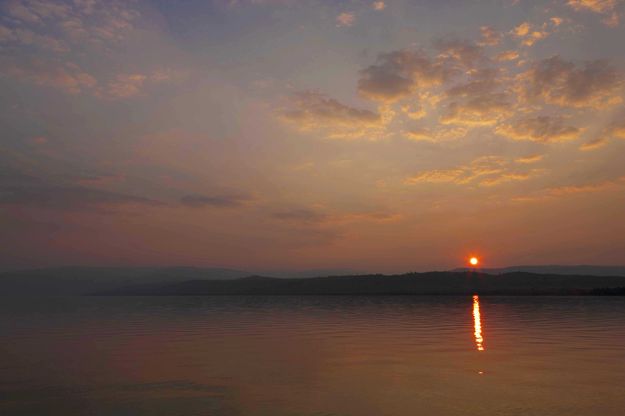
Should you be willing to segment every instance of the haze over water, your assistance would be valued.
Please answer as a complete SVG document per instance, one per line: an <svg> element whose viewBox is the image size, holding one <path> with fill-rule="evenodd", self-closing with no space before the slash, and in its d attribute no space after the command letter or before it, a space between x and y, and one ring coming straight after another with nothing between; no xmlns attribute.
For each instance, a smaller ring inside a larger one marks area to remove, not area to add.
<svg viewBox="0 0 625 416"><path fill-rule="evenodd" d="M621 298L558 297L225 297L88 298L4 299L0 307L0 332L2 339L0 361L0 414L5 415L332 415L621 415L625 404L625 300Z"/></svg>

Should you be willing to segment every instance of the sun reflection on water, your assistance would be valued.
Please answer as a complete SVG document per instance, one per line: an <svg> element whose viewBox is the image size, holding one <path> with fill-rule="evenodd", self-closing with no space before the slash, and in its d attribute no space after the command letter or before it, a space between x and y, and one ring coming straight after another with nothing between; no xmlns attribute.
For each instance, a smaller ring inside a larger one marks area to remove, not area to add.
<svg viewBox="0 0 625 416"><path fill-rule="evenodd" d="M478 295L473 295L473 307L474 329L474 334L476 347L478 351L485 351L484 344L484 340L482 335L482 331L480 310L479 299Z"/></svg>

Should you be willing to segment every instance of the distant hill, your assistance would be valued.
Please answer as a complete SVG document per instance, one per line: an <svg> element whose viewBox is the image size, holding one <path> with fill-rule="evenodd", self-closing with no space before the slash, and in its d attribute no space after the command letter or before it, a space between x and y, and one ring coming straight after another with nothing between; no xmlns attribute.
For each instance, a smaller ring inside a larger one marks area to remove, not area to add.
<svg viewBox="0 0 625 416"><path fill-rule="evenodd" d="M283 278L309 278L316 277L337 276L358 275L365 274L360 271L349 269L309 269L305 270L275 270L265 271L255 274L260 274L264 276Z"/></svg>
<svg viewBox="0 0 625 416"><path fill-rule="evenodd" d="M502 274L516 272L522 272L542 274L578 275L607 276L625 276L625 266L608 266L586 265L527 265L523 266L513 266L502 268L481 268L477 271L490 274ZM453 272L466 271L471 270L468 268L459 268L452 270Z"/></svg>
<svg viewBox="0 0 625 416"><path fill-rule="evenodd" d="M110 290L131 285L137 285L161 283L171 283L202 279L237 279L251 274L244 271L218 268L173 267L162 268L136 267L60 267L54 268L14 271L0 273L0 295L47 295L51 296L82 295L95 292Z"/></svg>
<svg viewBox="0 0 625 416"><path fill-rule="evenodd" d="M625 277L540 274L517 272L500 275L495 275L470 272L446 272L412 273L400 275L372 275L282 279L256 276L232 280L194 280L173 283L131 286L109 291L102 291L94 294L105 295L467 295L477 293L483 295L552 295L625 294Z"/></svg>
<svg viewBox="0 0 625 416"><path fill-rule="evenodd" d="M282 272L289 278L249 277L252 273L246 271L218 268L180 267L65 267L5 272L0 273L0 295L59 296L94 294L144 294L149 295L182 294L413 294L464 294L472 292L510 294L556 294L588 292L593 289L625 287L625 271L625 267L589 266L520 266L501 269L489 269L477 271L460 270L449 272L411 273L400 275L343 275L344 271L339 271L340 275L325 277L307 277L316 272L320 276L329 275L333 270L322 270L298 272ZM517 269L524 270L508 272Z"/></svg>

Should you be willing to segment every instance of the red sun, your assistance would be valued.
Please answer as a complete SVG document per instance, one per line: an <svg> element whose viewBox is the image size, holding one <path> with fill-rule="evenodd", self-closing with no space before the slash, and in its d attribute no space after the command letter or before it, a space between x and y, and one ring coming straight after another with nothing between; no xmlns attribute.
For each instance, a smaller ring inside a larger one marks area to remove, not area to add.
<svg viewBox="0 0 625 416"><path fill-rule="evenodd" d="M479 264L479 260L478 258L473 256L469 260L469 264L472 266L477 266Z"/></svg>

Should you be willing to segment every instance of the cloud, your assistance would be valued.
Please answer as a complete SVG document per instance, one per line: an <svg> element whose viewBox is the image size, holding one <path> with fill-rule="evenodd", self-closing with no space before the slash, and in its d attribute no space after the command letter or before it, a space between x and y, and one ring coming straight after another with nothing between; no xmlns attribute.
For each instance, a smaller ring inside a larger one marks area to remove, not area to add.
<svg viewBox="0 0 625 416"><path fill-rule="evenodd" d="M138 73L116 75L107 82L101 83L91 74L87 72L77 65L70 62L60 63L55 61L36 59L29 59L24 61L8 60L0 61L0 73L18 80L41 86L57 89L69 94L89 93L99 98L114 99L125 99L139 95L148 82L152 85L170 80L171 73L165 70L155 71L150 75Z"/></svg>
<svg viewBox="0 0 625 416"><path fill-rule="evenodd" d="M543 155L539 154L534 154L532 155L524 156L516 159L515 161L516 163L527 164L531 164L536 163L542 160L543 159Z"/></svg>
<svg viewBox="0 0 625 416"><path fill-rule="evenodd" d="M25 173L18 167L5 167L0 169L0 207L11 207L19 210L25 208L77 211L78 210L87 211L94 210L105 211L110 208L130 206L157 207L167 206L163 202L140 196L109 190L99 189L99 186L105 186L119 182L119 176L101 175L78 176L73 174L65 175L51 174L40 167L38 173L42 175L48 174L47 177L33 175L29 173Z"/></svg>
<svg viewBox="0 0 625 416"><path fill-rule="evenodd" d="M515 36L519 37L523 37L527 35L530 31L531 26L528 22L524 22L518 26L513 29L512 32Z"/></svg>
<svg viewBox="0 0 625 416"><path fill-rule="evenodd" d="M621 72L615 69L606 60L597 60L584 63L582 67L577 67L573 62L565 61L557 55L534 63L531 69L519 76L522 86L521 94L527 99L533 101L541 99L547 103L570 107L591 107L600 108L620 103L622 102L621 91L623 80Z"/></svg>
<svg viewBox="0 0 625 416"><path fill-rule="evenodd" d="M467 177L467 172L462 168L455 169L443 169L441 170L437 169L428 171L424 171L408 178L404 181L406 184L429 183L453 183L460 184L468 182Z"/></svg>
<svg viewBox="0 0 625 416"><path fill-rule="evenodd" d="M413 120L417 120L422 118L426 116L426 112L423 106L412 106L408 104L406 104L401 106L401 111L409 118Z"/></svg>
<svg viewBox="0 0 625 416"><path fill-rule="evenodd" d="M620 190L625 184L625 176L599 182L580 184L567 185L552 187L548 188L530 195L513 198L513 201L520 202L538 202L546 200L587 194L591 193Z"/></svg>
<svg viewBox="0 0 625 416"><path fill-rule="evenodd" d="M404 135L407 139L415 141L435 141L433 134L430 130L423 128L417 127L405 132Z"/></svg>
<svg viewBox="0 0 625 416"><path fill-rule="evenodd" d="M93 63L111 59L110 47L125 39L127 34L134 29L134 23L141 15L132 6L136 3L113 0L77 0L73 1L11 0L0 5L3 15L8 16L0 27L0 47L7 51L0 59L0 73L37 85L55 88L71 94L90 92L99 97L122 98L136 95L143 81L138 74L107 74L106 67L95 67Z"/></svg>
<svg viewBox="0 0 625 416"><path fill-rule="evenodd" d="M7 42L13 40L14 40L14 35L11 29L5 26L1 25L0 26L0 42Z"/></svg>
<svg viewBox="0 0 625 416"><path fill-rule="evenodd" d="M577 185L572 185L548 188L546 193L551 196L564 196L574 194L578 194L603 191L625 186L625 177L621 177L612 180L608 180L600 182Z"/></svg>
<svg viewBox="0 0 625 416"><path fill-rule="evenodd" d="M617 12L613 12L613 13L606 17L601 20L603 24L611 28L613 28L617 27L620 23L620 17L618 13Z"/></svg>
<svg viewBox="0 0 625 416"><path fill-rule="evenodd" d="M126 180L126 176L118 174L106 174L104 175L90 175L82 176L78 178L77 183L82 186L95 187L108 186L112 184L123 182Z"/></svg>
<svg viewBox="0 0 625 416"><path fill-rule="evenodd" d="M441 84L450 78L453 72L438 60L432 60L421 50L399 50L394 52L379 54L376 63L360 71L360 77L358 81L358 91L363 97L384 102L392 102L408 96L420 88L425 88Z"/></svg>
<svg viewBox="0 0 625 416"><path fill-rule="evenodd" d="M528 179L532 176L534 172L529 172L527 173L504 173L500 175L486 178L480 182L480 185L485 186L493 186L508 182L524 181Z"/></svg>
<svg viewBox="0 0 625 416"><path fill-rule="evenodd" d="M511 105L506 94L502 93L484 93L486 94L473 95L467 101L455 101L450 103L439 119L442 124L459 124L480 126L490 125L494 124L511 113Z"/></svg>
<svg viewBox="0 0 625 416"><path fill-rule="evenodd" d="M5 3L3 8L6 13L10 16L18 20L31 23L39 23L41 19L36 13L23 3L27 3L16 0L12 0Z"/></svg>
<svg viewBox="0 0 625 416"><path fill-rule="evenodd" d="M496 55L495 58L496 60L501 62L517 60L519 58L519 54L517 51L513 50L507 50Z"/></svg>
<svg viewBox="0 0 625 416"><path fill-rule="evenodd" d="M550 22L556 27L560 26L563 22L564 24L564 19L560 17L554 16L549 19Z"/></svg>
<svg viewBox="0 0 625 416"><path fill-rule="evenodd" d="M384 1L374 1L372 4L372 8L377 11L381 11L385 9L386 7L386 5Z"/></svg>
<svg viewBox="0 0 625 416"><path fill-rule="evenodd" d="M460 64L466 68L474 69L476 63L484 58L482 47L468 40L452 39L439 39L434 42L434 46L439 52L439 58L450 59Z"/></svg>
<svg viewBox="0 0 625 416"><path fill-rule="evenodd" d="M348 27L352 26L355 22L355 14L351 12L343 12L336 17L336 23L337 27Z"/></svg>
<svg viewBox="0 0 625 416"><path fill-rule="evenodd" d="M28 142L31 144L38 146L42 146L47 144L48 142L48 138L44 136L36 136L28 139Z"/></svg>
<svg viewBox="0 0 625 416"><path fill-rule="evenodd" d="M331 137L340 138L359 137L376 128L380 127L384 118L378 113L369 110L356 108L345 105L334 99L320 93L309 91L295 93L291 98L291 106L281 112L281 117L288 122L292 123L301 130L308 130L319 129L326 130Z"/></svg>
<svg viewBox="0 0 625 416"><path fill-rule="evenodd" d="M516 27L511 31L512 35L520 39L523 46L531 46L538 41L543 39L549 36L551 34L546 30L546 24L541 28L536 28L528 22L524 22Z"/></svg>
<svg viewBox="0 0 625 416"><path fill-rule="evenodd" d="M179 71L175 71L168 68L163 68L153 71L149 74L136 73L128 74L118 74L103 88L97 91L96 95L101 98L125 99L134 97L140 94L145 87L149 84L153 85L178 79L184 75Z"/></svg>
<svg viewBox="0 0 625 416"><path fill-rule="evenodd" d="M214 0L219 5L231 7L252 5L257 6L273 6L275 5L282 6L295 4L297 0Z"/></svg>
<svg viewBox="0 0 625 416"><path fill-rule="evenodd" d="M316 210L308 208L294 208L276 212L272 214L272 218L280 220L303 223L318 223L326 221L329 217L327 215Z"/></svg>
<svg viewBox="0 0 625 416"><path fill-rule="evenodd" d="M616 6L616 0L568 0L567 5L571 7L577 11L591 11L597 13L608 13L614 10Z"/></svg>
<svg viewBox="0 0 625 416"><path fill-rule="evenodd" d="M77 0L70 2L31 0L10 0L4 6L4 11L22 26L28 26L32 30L40 30L46 27L55 27L56 36L67 36L66 41L100 43L113 40L117 41L123 39L126 32L133 28L133 21L139 17L138 11L130 7L128 3L114 0Z"/></svg>
<svg viewBox="0 0 625 416"><path fill-rule="evenodd" d="M251 199L250 195L236 194L217 194L213 195L193 194L184 196L180 200L181 204L188 207L195 208L215 207L216 208L232 208L239 207L248 203Z"/></svg>
<svg viewBox="0 0 625 416"><path fill-rule="evenodd" d="M500 90L502 86L502 82L498 79L499 71L491 68L483 68L471 70L471 75L464 83L455 85L445 91L445 95L450 99L439 120L442 124L491 125L510 114L512 106L508 94Z"/></svg>
<svg viewBox="0 0 625 416"><path fill-rule="evenodd" d="M625 139L625 119L621 111L616 119L607 125L600 133L597 137L581 145L579 149L585 151L595 150L606 145L611 138Z"/></svg>
<svg viewBox="0 0 625 416"><path fill-rule="evenodd" d="M12 42L28 46L34 46L40 49L60 53L66 53L70 50L66 43L63 41L47 35L40 35L28 29L20 28L11 29L4 26L0 26L0 43L7 43Z"/></svg>
<svg viewBox="0 0 625 416"><path fill-rule="evenodd" d="M331 214L323 212L318 209L308 208L291 208L284 210L275 212L271 215L273 219L308 225L316 225L339 224L362 221L371 222L387 222L399 220L399 215L381 211L352 212Z"/></svg>
<svg viewBox="0 0 625 416"><path fill-rule="evenodd" d="M476 159L467 165L456 167L449 169L436 169L421 172L405 179L404 184L413 185L423 183L448 183L457 185L474 184L481 186L493 186L508 182L523 181L539 174L541 171L536 169L532 169L528 171L524 171L517 166L514 162L498 156L484 156Z"/></svg>
<svg viewBox="0 0 625 416"><path fill-rule="evenodd" d="M479 43L481 45L489 46L493 46L498 45L501 41L502 37L501 33L496 31L493 27L489 26L481 26L480 29L481 39Z"/></svg>
<svg viewBox="0 0 625 416"><path fill-rule="evenodd" d="M440 142L456 140L465 137L469 130L466 126L436 126L436 128L432 129L421 127L415 127L403 132L403 135L406 139L418 142Z"/></svg>
<svg viewBox="0 0 625 416"><path fill-rule="evenodd" d="M402 133L405 138L417 142L432 142L434 143L460 139L468 134L468 128L463 126L437 126L433 129L418 126L403 132Z"/></svg>
<svg viewBox="0 0 625 416"><path fill-rule="evenodd" d="M621 117L616 121L610 124L606 133L607 134L615 138L624 139L625 139L625 118Z"/></svg>
<svg viewBox="0 0 625 416"><path fill-rule="evenodd" d="M119 74L107 85L105 93L107 95L114 98L128 98L139 94L140 90L147 78L147 76L142 74Z"/></svg>
<svg viewBox="0 0 625 416"><path fill-rule="evenodd" d="M579 150L584 151L590 151L595 150L604 146L608 143L609 139L606 137L599 137L594 139L580 145Z"/></svg>
<svg viewBox="0 0 625 416"><path fill-rule="evenodd" d="M83 70L75 64L67 63L57 63L38 60L31 60L26 63L18 65L14 62L0 62L0 73L10 76L19 80L33 83L37 85L54 88L58 89L70 94L77 94L81 92L92 90L97 86L97 80L91 75Z"/></svg>
<svg viewBox="0 0 625 416"><path fill-rule="evenodd" d="M538 116L536 117L522 118L499 126L495 129L496 133L503 135L514 140L527 140L542 143L558 142L572 140L577 138L581 132L580 128L565 125L564 120L560 117Z"/></svg>
<svg viewBox="0 0 625 416"><path fill-rule="evenodd" d="M456 85L450 88L445 91L446 95L453 98L466 97L475 97L490 93L497 89L500 85L498 78L497 80L498 70L490 69L483 69L474 71L469 79L465 83Z"/></svg>
<svg viewBox="0 0 625 416"><path fill-rule="evenodd" d="M31 185L15 186L0 186L0 205L23 205L41 208L64 209L85 209L98 206L139 205L158 206L163 204L154 200L120 193L74 186L61 186L40 183Z"/></svg>

